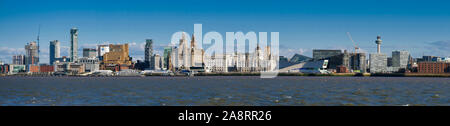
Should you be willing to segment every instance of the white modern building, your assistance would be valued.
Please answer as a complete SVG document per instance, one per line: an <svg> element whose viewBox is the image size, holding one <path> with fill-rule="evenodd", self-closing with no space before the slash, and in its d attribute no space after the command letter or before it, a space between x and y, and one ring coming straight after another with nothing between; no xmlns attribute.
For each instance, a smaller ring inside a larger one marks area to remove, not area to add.
<svg viewBox="0 0 450 126"><path fill-rule="evenodd" d="M304 62L287 67L284 68L279 70L280 73L317 73L319 74L328 73L327 68L328 64L328 60L317 60L319 61L314 61Z"/></svg>

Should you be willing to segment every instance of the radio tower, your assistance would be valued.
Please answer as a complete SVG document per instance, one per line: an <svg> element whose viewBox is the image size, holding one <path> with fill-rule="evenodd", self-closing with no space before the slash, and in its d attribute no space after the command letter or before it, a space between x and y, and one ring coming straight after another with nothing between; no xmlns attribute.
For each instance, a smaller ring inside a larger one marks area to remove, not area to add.
<svg viewBox="0 0 450 126"><path fill-rule="evenodd" d="M380 54L381 52L381 42L382 44L381 36L377 36L377 40L375 42L377 45L377 53Z"/></svg>
<svg viewBox="0 0 450 126"><path fill-rule="evenodd" d="M41 25L39 23L38 30L37 40L38 46L37 45L38 51L38 56L39 58L40 50L40 41L39 43L40 39L40 29Z"/></svg>

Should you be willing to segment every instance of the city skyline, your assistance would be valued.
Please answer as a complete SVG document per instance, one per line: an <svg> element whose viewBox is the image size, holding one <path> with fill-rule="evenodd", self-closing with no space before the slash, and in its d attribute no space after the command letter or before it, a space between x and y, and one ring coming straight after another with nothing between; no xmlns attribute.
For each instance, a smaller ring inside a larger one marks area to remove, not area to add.
<svg viewBox="0 0 450 126"><path fill-rule="evenodd" d="M72 7L66 7L67 2L49 1L36 2L32 1L21 3L13 1L2 0L0 6L0 47L1 61L10 62L13 54L25 54L24 45L32 41L36 41L39 23L41 26L40 44L41 48L40 59L41 63L49 63L49 42L58 39L61 43L61 56L69 56L67 50L70 45L70 38L69 29L76 26L79 30L78 52L81 52L82 48L93 48L93 45L102 44L130 43L130 55L135 59L144 60L144 48L146 39L154 39L155 54L162 54L163 46L170 42L170 37L174 32L181 31L193 33L193 23L203 23L203 32L216 31L221 33L242 31L245 33L251 31L280 31L280 54L289 57L296 53L312 57L312 49L346 49L353 52L353 43L346 37L346 32L350 32L362 51L369 53L376 52L375 36L380 35L384 38L381 52L389 55L392 50L405 50L410 52L413 57L421 57L422 55L449 56L450 41L450 28L448 15L450 10L445 8L444 4L435 4L439 1L430 2L422 4L414 1L406 3L395 1L383 1L379 2L373 1L365 2L347 1L340 4L332 1L316 2L289 2L285 1L239 2L242 4L236 4L217 2L209 3L204 1L186 2L178 1L173 3L163 2L144 2L140 1L109 3L102 1L89 2L81 1L74 3ZM217 5L229 6L229 8L221 8Z"/></svg>

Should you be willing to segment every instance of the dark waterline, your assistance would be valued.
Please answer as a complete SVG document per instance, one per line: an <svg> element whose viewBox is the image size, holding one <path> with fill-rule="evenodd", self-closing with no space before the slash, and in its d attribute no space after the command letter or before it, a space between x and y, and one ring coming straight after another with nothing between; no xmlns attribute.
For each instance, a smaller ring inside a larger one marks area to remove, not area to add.
<svg viewBox="0 0 450 126"><path fill-rule="evenodd" d="M422 105L450 105L450 78L395 77L306 77L283 76L272 79L261 79L256 76L206 76L202 77L0 77L0 105L5 106L13 105L26 106L30 105L61 106L76 106L83 105L96 106L121 105L132 106L136 105L153 106L159 106L163 105L174 106L221 105L260 105L264 106L281 105L290 105L294 106L311 105Z"/></svg>

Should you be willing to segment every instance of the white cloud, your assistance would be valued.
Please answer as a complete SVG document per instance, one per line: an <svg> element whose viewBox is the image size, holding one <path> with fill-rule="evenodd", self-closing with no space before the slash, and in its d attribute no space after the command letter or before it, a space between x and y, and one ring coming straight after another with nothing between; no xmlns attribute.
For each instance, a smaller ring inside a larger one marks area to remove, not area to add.
<svg viewBox="0 0 450 126"><path fill-rule="evenodd" d="M6 63L11 63L12 61L12 56L14 55L25 54L25 49L23 48L18 48L4 47L0 47L0 60Z"/></svg>
<svg viewBox="0 0 450 126"><path fill-rule="evenodd" d="M441 56L446 57L450 57L450 40L443 40L441 41L427 42L425 47L424 47L427 53L426 54L426 55Z"/></svg>

